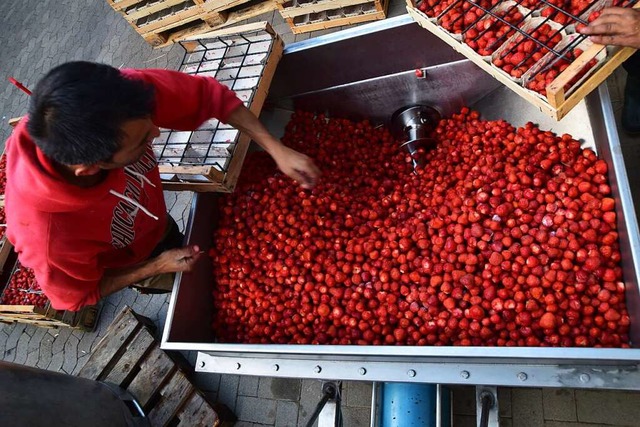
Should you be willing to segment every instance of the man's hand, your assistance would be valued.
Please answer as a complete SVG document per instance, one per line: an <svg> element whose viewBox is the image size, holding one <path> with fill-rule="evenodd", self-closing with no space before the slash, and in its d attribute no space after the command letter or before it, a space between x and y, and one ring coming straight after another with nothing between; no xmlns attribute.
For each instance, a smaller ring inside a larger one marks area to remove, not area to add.
<svg viewBox="0 0 640 427"><path fill-rule="evenodd" d="M184 272L191 271L192 267L198 260L202 254L198 246L190 246L168 250L163 252L154 260L155 266L158 269L157 274L163 273Z"/></svg>
<svg viewBox="0 0 640 427"><path fill-rule="evenodd" d="M590 35L590 39L595 43L606 45L615 45L636 48L640 48L640 11L630 8L613 7L603 9L601 15L588 26L579 31L583 34Z"/></svg>
<svg viewBox="0 0 640 427"><path fill-rule="evenodd" d="M274 149L272 155L280 170L285 174L299 183L304 188L310 189L314 187L321 173L311 158L299 152L281 144Z"/></svg>

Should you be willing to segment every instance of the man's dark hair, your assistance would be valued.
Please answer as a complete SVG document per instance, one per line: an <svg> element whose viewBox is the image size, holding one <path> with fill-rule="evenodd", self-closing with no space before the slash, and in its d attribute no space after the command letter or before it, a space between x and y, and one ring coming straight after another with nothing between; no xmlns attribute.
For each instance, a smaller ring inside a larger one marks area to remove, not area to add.
<svg viewBox="0 0 640 427"><path fill-rule="evenodd" d="M150 116L154 107L154 88L141 80L128 78L122 75L118 69L102 64L87 62L68 62L52 69L38 82L31 96L27 129L37 145L45 155L57 162L65 165L88 164L110 160L115 152L119 150L123 134L121 128L126 121Z"/></svg>

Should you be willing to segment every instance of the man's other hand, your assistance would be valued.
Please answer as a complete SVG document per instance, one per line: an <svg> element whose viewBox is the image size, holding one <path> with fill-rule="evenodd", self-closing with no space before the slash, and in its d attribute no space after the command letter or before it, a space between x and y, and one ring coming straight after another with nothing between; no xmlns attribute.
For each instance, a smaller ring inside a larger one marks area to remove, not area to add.
<svg viewBox="0 0 640 427"><path fill-rule="evenodd" d="M156 259L158 273L186 272L191 271L193 266L198 260L202 254L199 247L194 245L185 247L168 250L161 253Z"/></svg>
<svg viewBox="0 0 640 427"><path fill-rule="evenodd" d="M613 7L603 9L601 15L588 26L580 30L581 34L589 35L591 40L595 43L606 45L615 45L636 48L640 48L640 11L630 8Z"/></svg>

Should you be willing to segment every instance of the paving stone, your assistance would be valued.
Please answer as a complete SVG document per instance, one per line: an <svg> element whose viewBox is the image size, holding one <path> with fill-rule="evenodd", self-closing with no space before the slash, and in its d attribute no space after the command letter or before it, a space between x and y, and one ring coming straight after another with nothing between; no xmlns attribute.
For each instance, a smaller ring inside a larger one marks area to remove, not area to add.
<svg viewBox="0 0 640 427"><path fill-rule="evenodd" d="M477 423L476 418L475 416L467 415L462 415L454 413L453 418L453 426L458 427L476 427Z"/></svg>
<svg viewBox="0 0 640 427"><path fill-rule="evenodd" d="M53 354L52 353L53 337L47 333L45 334L40 343L39 352L39 357L36 366L43 369L47 369L47 368L51 362Z"/></svg>
<svg viewBox="0 0 640 427"><path fill-rule="evenodd" d="M28 352L32 352L34 350L38 349L43 338L46 334L47 332L46 328L39 327L33 334L29 342L28 348Z"/></svg>
<svg viewBox="0 0 640 427"><path fill-rule="evenodd" d="M344 422L343 421L344 426L357 427L370 427L371 412L369 408L351 407L342 407L343 418Z"/></svg>
<svg viewBox="0 0 640 427"><path fill-rule="evenodd" d="M70 335L65 344L64 349L64 362L62 368L63 371L71 375L78 361L77 354L77 348L79 341L76 336Z"/></svg>
<svg viewBox="0 0 640 427"><path fill-rule="evenodd" d="M635 392L613 391L583 390L575 390L575 396L577 407L577 420L586 423L626 425L638 425L640 418L640 393Z"/></svg>
<svg viewBox="0 0 640 427"><path fill-rule="evenodd" d="M95 342L101 340L98 336L97 332L85 332L83 336L81 337L79 342L77 352L78 350L78 357L91 353L91 349L94 343Z"/></svg>
<svg viewBox="0 0 640 427"><path fill-rule="evenodd" d="M322 381L318 380L304 379L301 381L300 402L300 410L298 416L298 426L305 426L309 418L312 414L318 403L322 397Z"/></svg>
<svg viewBox="0 0 640 427"><path fill-rule="evenodd" d="M235 413L236 407L236 400L238 392L239 376L235 375L223 375L221 378L218 394L218 402L219 402L227 406L231 411Z"/></svg>
<svg viewBox="0 0 640 427"><path fill-rule="evenodd" d="M257 397L258 395L258 388L260 380L260 377L244 375L240 377L238 393L239 395Z"/></svg>
<svg viewBox="0 0 640 427"><path fill-rule="evenodd" d="M57 372L61 371L62 366L64 362L64 352L62 351L58 353L57 353L52 356L51 361L47 369L53 371Z"/></svg>
<svg viewBox="0 0 640 427"><path fill-rule="evenodd" d="M258 391L258 397L287 400L292 400L297 401L300 397L301 383L300 379L264 377L263 377L260 380Z"/></svg>
<svg viewBox="0 0 640 427"><path fill-rule="evenodd" d="M471 415L475 416L476 412L476 394L475 387L463 386L454 386L450 387L453 392L453 413L456 415Z"/></svg>
<svg viewBox="0 0 640 427"><path fill-rule="evenodd" d="M542 390L535 388L512 388L512 415L514 427L540 427L543 423Z"/></svg>
<svg viewBox="0 0 640 427"><path fill-rule="evenodd" d="M570 422L562 421L564 422L554 421L545 421L544 426L545 427L593 427L600 426L602 426L598 424L584 423L574 422Z"/></svg>
<svg viewBox="0 0 640 427"><path fill-rule="evenodd" d="M568 421L577 421L576 404L574 390L562 388L555 388L551 389L543 389L543 402L544 416L545 420Z"/></svg>
<svg viewBox="0 0 640 427"><path fill-rule="evenodd" d="M0 326L0 358L3 356L6 349L6 345L9 335L6 331L2 329L2 326ZM0 323L0 325L5 325L1 323Z"/></svg>
<svg viewBox="0 0 640 427"><path fill-rule="evenodd" d="M343 394L344 404L348 406L361 407L370 407L372 395L372 382L352 381L347 382L343 382L342 386Z"/></svg>
<svg viewBox="0 0 640 427"><path fill-rule="evenodd" d="M38 361L39 353L39 347L28 353L27 360L23 363L28 366L35 367Z"/></svg>
<svg viewBox="0 0 640 427"><path fill-rule="evenodd" d="M504 417L512 417L511 398L511 388L505 387L499 387L498 390L499 416Z"/></svg>
<svg viewBox="0 0 640 427"><path fill-rule="evenodd" d="M299 404L295 402L279 400L276 405L276 414L275 427L286 427L293 426L297 425L298 419Z"/></svg>
<svg viewBox="0 0 640 427"><path fill-rule="evenodd" d="M17 345L18 341L24 330L26 326L25 324L19 324L15 323L7 328L8 336L5 346L5 351L10 350L14 350Z"/></svg>
<svg viewBox="0 0 640 427"><path fill-rule="evenodd" d="M238 396L235 413L239 420L247 421L264 424L274 424L276 417L276 400L264 399L248 396Z"/></svg>
<svg viewBox="0 0 640 427"><path fill-rule="evenodd" d="M220 388L221 384L221 380L222 376L217 373L193 372L193 379L195 384L201 391L214 392L218 392Z"/></svg>
<svg viewBox="0 0 640 427"><path fill-rule="evenodd" d="M57 330L52 346L52 353L56 354L57 353L63 350L67 340L71 334L71 329L67 328L61 328Z"/></svg>
<svg viewBox="0 0 640 427"><path fill-rule="evenodd" d="M23 364L25 363L28 355L28 345L30 338L29 334L23 333L18 341L15 352L15 358L13 361L14 363Z"/></svg>

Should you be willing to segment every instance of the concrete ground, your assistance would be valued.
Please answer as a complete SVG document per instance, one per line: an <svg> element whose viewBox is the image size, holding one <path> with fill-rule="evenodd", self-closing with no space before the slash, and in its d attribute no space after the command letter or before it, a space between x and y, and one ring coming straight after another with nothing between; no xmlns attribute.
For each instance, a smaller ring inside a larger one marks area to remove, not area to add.
<svg viewBox="0 0 640 427"><path fill-rule="evenodd" d="M39 78L51 67L70 60L102 61L118 67L163 68L176 69L183 54L179 45L154 51L104 0L25 0L0 2L0 76L4 79L12 75L28 87L33 87ZM125 290L105 299L98 326L94 332L84 332L67 329L45 329L22 324L0 325L0 356L1 360L72 374L79 371L119 310L126 304L158 325L158 339L165 322L168 305L168 296L142 296L131 290ZM640 393L589 390L503 388L499 393L503 426L640 426ZM237 426L303 426L321 396L321 383L316 380L304 380L249 377L209 374L194 374L196 384L213 400L226 404L238 417ZM344 382L344 398L345 426L369 426L371 382ZM474 389L469 387L454 387L454 426L475 426ZM0 89L0 114L2 122L25 113L28 97L6 82ZM189 211L191 193L166 193L168 208L181 227L185 225ZM336 30L327 30L294 36L276 11L265 15L258 20L269 20L287 43L321 35ZM639 182L640 168L635 167L640 157L637 141L623 137L623 150L627 159L630 182ZM622 98L621 89L625 72L619 71L609 80L615 109L619 113ZM404 13L404 0L391 0L389 17ZM0 126L0 141L4 141L11 131L8 125ZM186 352L186 356L193 366L196 354Z"/></svg>

